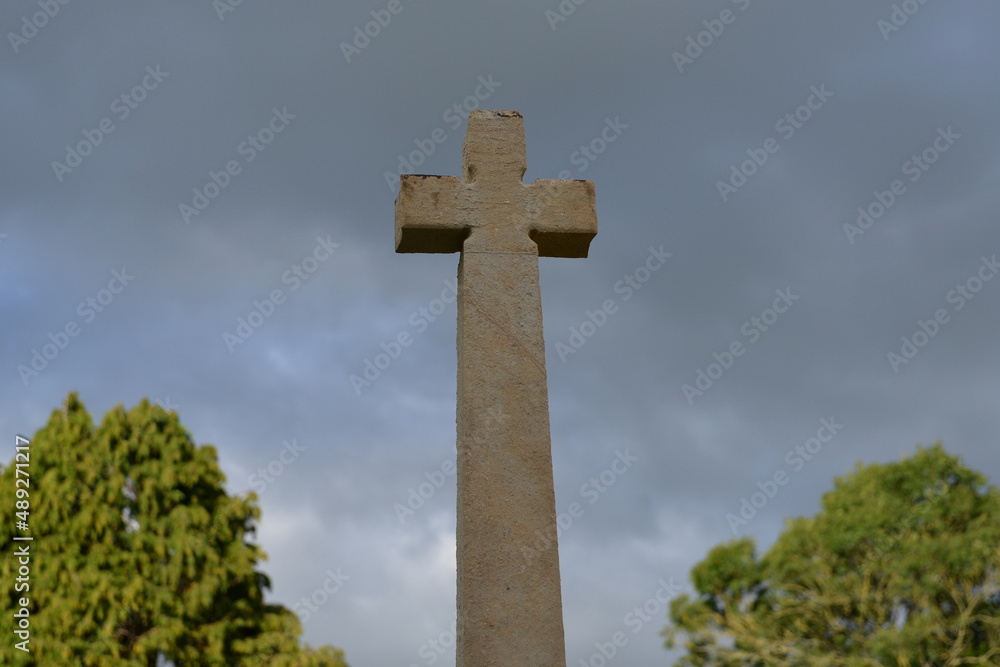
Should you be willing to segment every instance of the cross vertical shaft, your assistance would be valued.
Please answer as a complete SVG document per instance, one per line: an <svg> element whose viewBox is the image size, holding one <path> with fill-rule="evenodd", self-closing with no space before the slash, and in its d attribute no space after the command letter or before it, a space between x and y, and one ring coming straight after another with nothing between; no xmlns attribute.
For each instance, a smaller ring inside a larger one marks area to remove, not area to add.
<svg viewBox="0 0 1000 667"><path fill-rule="evenodd" d="M473 111L463 149L463 177L403 176L396 204L396 252L461 252L458 277L458 388L457 411L458 486L457 549L458 667L565 667L565 658L541 303L538 275L538 256L584 257L597 228L592 182L540 180L526 186L520 181L526 168L522 117L515 111Z"/></svg>
<svg viewBox="0 0 1000 667"><path fill-rule="evenodd" d="M565 666L558 552L555 541L556 515L554 496L537 256L533 253L463 252L459 270L458 361L458 510L457 530L459 655L457 665L461 667L514 664L550 667ZM534 551L544 535L553 538L548 550Z"/></svg>

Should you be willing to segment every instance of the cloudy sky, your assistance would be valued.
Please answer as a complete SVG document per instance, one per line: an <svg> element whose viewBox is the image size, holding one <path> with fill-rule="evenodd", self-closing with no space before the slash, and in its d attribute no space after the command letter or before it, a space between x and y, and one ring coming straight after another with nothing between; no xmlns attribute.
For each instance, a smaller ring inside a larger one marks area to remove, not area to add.
<svg viewBox="0 0 1000 667"><path fill-rule="evenodd" d="M455 305L448 303L458 255L396 255L393 246L393 205L399 173L460 174L465 117L470 108L516 109L526 117L527 176L594 180L600 229L588 259L541 259L557 509L582 504L560 544L568 664L585 664L619 630L628 638L613 663L639 667L669 664L662 642L664 583L689 591L688 572L712 546L740 534L770 545L786 517L816 512L822 493L858 462L891 461L938 440L992 480L1000 480L998 392L1000 272L999 6L989 0L805 3L726 0L698 3L378 1L347 3L182 0L169 3L67 2L50 18L35 0L8 0L0 10L0 316L3 320L0 434L33 433L74 389L95 417L148 396L175 410L198 442L216 445L231 493L258 491L263 512L259 540L270 557L271 599L293 606L337 573L342 585L304 623L307 641L342 646L353 666L453 665L455 498ZM781 471L787 481L745 521L734 521L743 503ZM405 332L413 342L392 358L380 354ZM607 472L619 455L638 459L620 475Z"/></svg>

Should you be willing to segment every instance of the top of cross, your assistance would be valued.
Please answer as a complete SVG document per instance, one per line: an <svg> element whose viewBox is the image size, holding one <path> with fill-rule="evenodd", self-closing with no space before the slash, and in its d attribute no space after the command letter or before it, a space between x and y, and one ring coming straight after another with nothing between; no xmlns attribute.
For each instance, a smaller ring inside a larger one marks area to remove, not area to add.
<svg viewBox="0 0 1000 667"><path fill-rule="evenodd" d="M526 151L524 133L523 117L518 111L473 111L469 117L469 124L462 151L463 167L463 180L470 183L477 182L485 185L521 183L526 169Z"/></svg>
<svg viewBox="0 0 1000 667"><path fill-rule="evenodd" d="M463 177L414 175L402 175L400 193L396 201L396 252L448 253L461 251L498 252L537 252L539 256L568 257L587 257L590 242L597 232L594 184L590 181L567 181L540 179L527 186L522 183L526 162L523 118L519 112L475 110L469 116L468 129L463 146Z"/></svg>

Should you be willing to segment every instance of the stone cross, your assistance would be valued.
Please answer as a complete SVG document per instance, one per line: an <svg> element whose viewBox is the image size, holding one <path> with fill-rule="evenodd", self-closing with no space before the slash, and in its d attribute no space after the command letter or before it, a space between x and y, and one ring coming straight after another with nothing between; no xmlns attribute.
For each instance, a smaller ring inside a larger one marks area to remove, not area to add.
<svg viewBox="0 0 1000 667"><path fill-rule="evenodd" d="M528 186L521 183L526 167L523 117L516 111L472 111L463 147L463 177L402 175L394 212L396 253L461 253L458 271L457 513L457 667L566 667L565 655L539 276L537 257L586 257L597 228L594 184L590 181L537 180Z"/></svg>

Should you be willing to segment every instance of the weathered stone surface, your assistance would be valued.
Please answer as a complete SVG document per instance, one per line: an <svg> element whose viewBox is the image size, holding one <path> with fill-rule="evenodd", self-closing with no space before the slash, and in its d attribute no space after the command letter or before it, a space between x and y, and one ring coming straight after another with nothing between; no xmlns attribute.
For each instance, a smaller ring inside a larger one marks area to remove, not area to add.
<svg viewBox="0 0 1000 667"><path fill-rule="evenodd" d="M566 181L540 179L527 186L520 182L526 168L523 119L516 111L475 111L469 116L469 129L463 147L463 179L447 176L403 175L396 205L396 252L447 253L462 251L465 238L475 229L474 243L490 250L515 250L535 252L544 257L586 257L590 242L597 232L594 184L590 181Z"/></svg>
<svg viewBox="0 0 1000 667"><path fill-rule="evenodd" d="M396 252L462 252L459 265L458 328L458 518L457 522L458 600L458 667L565 667L565 658L541 305L537 256L584 257L597 230L593 182L541 180L525 186L521 181L526 167L523 118L515 111L473 111L463 149L463 178L403 175L396 205ZM535 548L550 539L548 548Z"/></svg>

